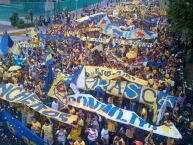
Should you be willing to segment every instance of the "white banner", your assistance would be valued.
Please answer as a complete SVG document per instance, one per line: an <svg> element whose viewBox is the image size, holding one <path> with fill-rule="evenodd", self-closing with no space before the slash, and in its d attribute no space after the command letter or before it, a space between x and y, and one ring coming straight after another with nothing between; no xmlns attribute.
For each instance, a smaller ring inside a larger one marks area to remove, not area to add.
<svg viewBox="0 0 193 145"><path fill-rule="evenodd" d="M89 111L94 112L108 119L121 123L131 125L136 127L147 131L152 131L152 129L154 133L164 136L179 139L183 137L181 135L175 126L173 125L169 127L164 125L160 126L155 126L150 124L145 121L135 113L136 112L126 110L119 108L112 104L105 104L99 101L92 96L88 94L77 94L69 96L69 105Z"/></svg>

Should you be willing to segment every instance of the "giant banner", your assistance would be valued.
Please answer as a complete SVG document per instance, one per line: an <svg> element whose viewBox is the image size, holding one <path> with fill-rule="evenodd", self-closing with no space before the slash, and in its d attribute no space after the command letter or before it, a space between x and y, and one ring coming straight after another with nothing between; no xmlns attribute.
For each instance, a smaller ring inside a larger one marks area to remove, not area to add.
<svg viewBox="0 0 193 145"><path fill-rule="evenodd" d="M27 92L22 88L18 86L16 86L12 84L1 84L0 87L0 99L2 99L9 102L20 103L27 106L45 116L67 124L71 124L74 121L76 121L77 117L76 115L73 115L60 112L49 107L43 104L36 95L36 94Z"/></svg>
<svg viewBox="0 0 193 145"><path fill-rule="evenodd" d="M135 29L130 31L122 31L119 27L111 25L108 25L104 28L103 33L110 36L113 35L126 38L127 39L143 39L141 38L146 39L153 39L157 37L157 34L152 33L148 31L139 29Z"/></svg>
<svg viewBox="0 0 193 145"><path fill-rule="evenodd" d="M86 66L86 76L89 78L97 77L99 76L101 78L106 80L110 80L115 79L121 77L131 82L133 82L143 85L147 86L148 82L146 81L133 76L132 76L121 70L111 69L103 67L91 66Z"/></svg>
<svg viewBox="0 0 193 145"><path fill-rule="evenodd" d="M105 104L97 100L92 96L88 94L75 94L77 95L73 95L69 96L69 105L89 111L94 112L104 117L117 122L129 125L129 124L136 127L147 131L152 131L153 129L153 132L160 135L179 139L183 137L181 135L174 125L168 127L164 125L160 126L156 126L152 125L145 121L135 113L135 112L122 109L112 104Z"/></svg>
<svg viewBox="0 0 193 145"><path fill-rule="evenodd" d="M142 47L146 47L150 48L153 47L153 43L142 42L140 41L124 40L118 39L113 39L113 42L120 45L131 45L129 46L137 45ZM83 41L96 42L97 42L105 44L109 44L108 43L110 39L100 38L95 38L85 37L81 37L79 38Z"/></svg>
<svg viewBox="0 0 193 145"><path fill-rule="evenodd" d="M173 108L176 97L175 96L171 96L163 92L152 89L148 87L142 86L142 85L126 81L114 80L107 80L95 78L90 78L86 80L86 90L94 90L100 92L105 92L112 95L121 97L135 101L141 103L151 106L153 106L158 102L157 106L158 105L161 106L166 96L168 96L167 105L167 107Z"/></svg>
<svg viewBox="0 0 193 145"><path fill-rule="evenodd" d="M8 131L12 133L14 135L19 139L23 141L25 144L30 145L48 145L44 140L34 133L24 125L20 122L11 116L10 114L3 110L0 114L1 117L0 120L2 123L2 127L5 133Z"/></svg>
<svg viewBox="0 0 193 145"><path fill-rule="evenodd" d="M100 92L105 92L112 95L125 98L134 101L139 102L143 104L145 104L149 106L158 106L158 108L162 105L166 97L168 96L166 107L174 108L174 103L176 99L176 97L175 96L171 96L163 92L156 90L150 88L139 84L127 81L113 80L107 80L96 78L87 78L86 81L86 88L82 88L80 89L87 90L92 90ZM53 94L58 95L58 89L60 85L63 81L68 84L71 83L75 76L66 74L64 74L61 73L57 75L57 77L52 86L49 93Z"/></svg>

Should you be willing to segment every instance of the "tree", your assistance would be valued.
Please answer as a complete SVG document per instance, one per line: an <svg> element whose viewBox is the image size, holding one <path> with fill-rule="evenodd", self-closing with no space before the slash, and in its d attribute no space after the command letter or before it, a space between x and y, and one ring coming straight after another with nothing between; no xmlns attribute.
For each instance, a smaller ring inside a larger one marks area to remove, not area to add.
<svg viewBox="0 0 193 145"><path fill-rule="evenodd" d="M33 22L33 14L31 10L29 11L28 12L28 13L26 17L27 22L29 19L32 24Z"/></svg>
<svg viewBox="0 0 193 145"><path fill-rule="evenodd" d="M33 14L31 10L28 12L28 13L30 21L31 21L32 24L33 21Z"/></svg>
<svg viewBox="0 0 193 145"><path fill-rule="evenodd" d="M17 23L19 19L18 15L15 11L14 14L13 12L10 18L10 21L12 26L16 26Z"/></svg>
<svg viewBox="0 0 193 145"><path fill-rule="evenodd" d="M171 25L172 25L171 28L172 31L177 33L181 35L181 40L185 45L185 52L188 52L186 51L191 50L191 53L189 61L192 62L193 62L193 0L168 0L168 5L167 9L168 15L168 20Z"/></svg>
<svg viewBox="0 0 193 145"><path fill-rule="evenodd" d="M193 35L193 0L168 0L168 7L167 9L169 21L172 26L171 29L174 32L180 33L183 42L188 45L192 45Z"/></svg>
<svg viewBox="0 0 193 145"><path fill-rule="evenodd" d="M24 28L25 26L24 20L20 19L19 19L16 24L17 28Z"/></svg>

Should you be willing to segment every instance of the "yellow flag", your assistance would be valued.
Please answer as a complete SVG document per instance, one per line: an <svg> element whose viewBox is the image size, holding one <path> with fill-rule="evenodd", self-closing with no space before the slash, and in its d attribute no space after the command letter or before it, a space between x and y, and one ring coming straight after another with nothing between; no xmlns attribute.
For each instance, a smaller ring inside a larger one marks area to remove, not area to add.
<svg viewBox="0 0 193 145"><path fill-rule="evenodd" d="M32 29L31 31L32 43L35 44L39 44L39 40L36 32L35 33L35 29Z"/></svg>

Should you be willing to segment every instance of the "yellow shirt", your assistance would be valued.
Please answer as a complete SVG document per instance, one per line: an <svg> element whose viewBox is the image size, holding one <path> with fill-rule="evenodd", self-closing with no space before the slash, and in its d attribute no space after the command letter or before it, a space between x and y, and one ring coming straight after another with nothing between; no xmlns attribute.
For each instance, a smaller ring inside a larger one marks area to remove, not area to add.
<svg viewBox="0 0 193 145"><path fill-rule="evenodd" d="M68 139L71 139L75 141L76 140L79 138L82 130L83 125L84 127L84 122L81 118L80 121L79 119L77 123L78 127L78 128L73 127L70 132L69 137L68 135Z"/></svg>
<svg viewBox="0 0 193 145"><path fill-rule="evenodd" d="M142 108L141 115L144 120L147 120L147 110L144 108Z"/></svg>
<svg viewBox="0 0 193 145"><path fill-rule="evenodd" d="M31 125L32 123L32 117L34 116L33 113L31 113L27 112L26 115L26 121L28 125Z"/></svg>
<svg viewBox="0 0 193 145"><path fill-rule="evenodd" d="M75 140L74 145L85 145L85 142L83 140L80 144L77 140L76 142Z"/></svg>
<svg viewBox="0 0 193 145"><path fill-rule="evenodd" d="M44 132L44 138L52 138L53 137L52 126L53 125L46 125L44 124L42 128L42 129Z"/></svg>
<svg viewBox="0 0 193 145"><path fill-rule="evenodd" d="M153 89L158 90L158 84L154 83L153 88Z"/></svg>
<svg viewBox="0 0 193 145"><path fill-rule="evenodd" d="M69 113L71 114L75 114L75 112L76 112L74 108L72 107L73 108L69 109Z"/></svg>
<svg viewBox="0 0 193 145"><path fill-rule="evenodd" d="M168 138L167 141L167 145L173 145L174 143L174 139L172 138Z"/></svg>
<svg viewBox="0 0 193 145"><path fill-rule="evenodd" d="M78 120L78 125L79 127L83 127L84 125L84 121L81 119Z"/></svg>
<svg viewBox="0 0 193 145"><path fill-rule="evenodd" d="M115 132L116 128L116 123L111 121L109 121L108 120L107 125L109 132Z"/></svg>
<svg viewBox="0 0 193 145"><path fill-rule="evenodd" d="M193 120L190 124L190 128L193 129Z"/></svg>
<svg viewBox="0 0 193 145"><path fill-rule="evenodd" d="M113 140L113 145L119 145L119 142L121 142L121 145L125 145L125 141L122 139L124 138L122 138L118 140L117 141L117 136L115 136L115 138Z"/></svg>
<svg viewBox="0 0 193 145"><path fill-rule="evenodd" d="M74 140L74 141L78 139L80 135L80 132L78 128L73 127L70 132L69 137L68 135L68 139L70 139Z"/></svg>
<svg viewBox="0 0 193 145"><path fill-rule="evenodd" d="M135 132L135 128L134 127L130 127L132 128L126 130L126 136L129 138L133 138Z"/></svg>
<svg viewBox="0 0 193 145"><path fill-rule="evenodd" d="M40 133L41 129L41 125L40 122L37 121L35 122L32 121L31 124L32 122L32 127L35 132L36 133Z"/></svg>

